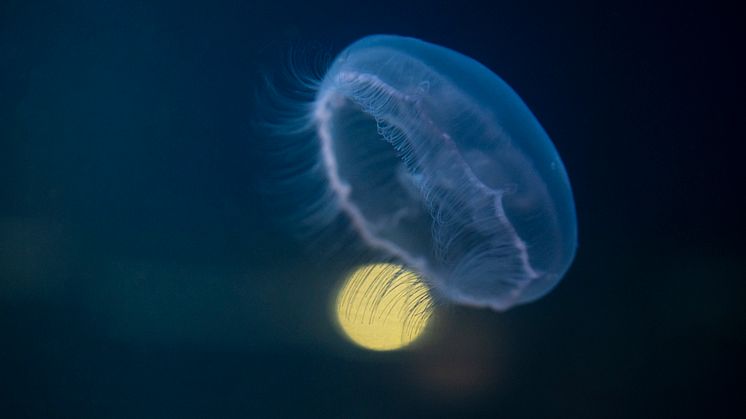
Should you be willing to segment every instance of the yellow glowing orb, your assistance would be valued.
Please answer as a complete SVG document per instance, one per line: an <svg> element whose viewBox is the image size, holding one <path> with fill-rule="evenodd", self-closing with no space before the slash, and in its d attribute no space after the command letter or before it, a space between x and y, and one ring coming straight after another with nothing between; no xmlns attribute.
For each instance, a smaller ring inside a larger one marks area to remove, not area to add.
<svg viewBox="0 0 746 419"><path fill-rule="evenodd" d="M362 266L354 271L346 280L339 292L336 302L336 313L339 324L344 333L355 343L367 349L379 351L395 350L410 344L421 335L430 318L432 311L432 300L428 289L417 274L399 265L384 263Z"/></svg>

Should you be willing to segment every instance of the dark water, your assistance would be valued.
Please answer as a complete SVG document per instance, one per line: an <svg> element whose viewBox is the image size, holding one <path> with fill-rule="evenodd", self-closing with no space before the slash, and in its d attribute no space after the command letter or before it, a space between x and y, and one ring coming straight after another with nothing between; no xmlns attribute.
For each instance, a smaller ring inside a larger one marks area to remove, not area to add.
<svg viewBox="0 0 746 419"><path fill-rule="evenodd" d="M0 6L0 407L3 417L402 417L406 416L499 417L718 417L743 415L746 280L744 207L742 22L735 10L726 7L619 3L600 6L546 1L520 5L455 2L250 2L5 1ZM250 121L256 113L254 95L261 71L273 71L289 47L335 51L371 32L411 35L458 50L483 62L510 83L533 110L559 149L575 190L581 241L575 264L558 288L540 301L505 313L442 307L429 342L416 350L375 355L354 348L338 335L328 315L336 277L269 222L257 190L264 173Z"/></svg>

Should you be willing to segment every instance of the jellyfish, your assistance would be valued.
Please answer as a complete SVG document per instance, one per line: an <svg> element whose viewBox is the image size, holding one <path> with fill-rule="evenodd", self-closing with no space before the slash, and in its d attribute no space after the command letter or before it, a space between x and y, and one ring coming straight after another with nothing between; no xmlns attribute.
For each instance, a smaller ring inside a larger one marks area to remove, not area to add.
<svg viewBox="0 0 746 419"><path fill-rule="evenodd" d="M561 279L574 259L577 242L576 213L569 179L555 146L524 102L500 77L478 62L455 51L414 38L389 35L363 37L343 50L320 75L311 75L295 71L291 86L274 85L275 101L267 159L272 161L275 199L287 208L285 221L304 237L331 235L330 243L344 243L342 229L355 239L357 245L384 260L393 261L419 274L440 301L503 311L546 295Z"/></svg>

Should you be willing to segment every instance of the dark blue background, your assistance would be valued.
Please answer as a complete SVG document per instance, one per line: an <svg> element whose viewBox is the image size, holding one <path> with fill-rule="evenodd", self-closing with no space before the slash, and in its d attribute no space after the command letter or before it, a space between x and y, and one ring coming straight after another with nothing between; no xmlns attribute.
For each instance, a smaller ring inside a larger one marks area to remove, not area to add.
<svg viewBox="0 0 746 419"><path fill-rule="evenodd" d="M181 1L4 1L0 6L0 407L3 417L398 417L406 415L520 417L735 417L743 415L746 275L744 251L743 16L733 9L711 4L521 2L517 4L440 1L385 2ZM374 355L351 347L336 332L327 311L337 278L269 222L257 190L264 173L251 121L257 111L254 99L261 74L279 67L290 48L333 53L360 37L374 32L415 36L469 54L498 73L522 96L554 140L567 167L576 194L581 242L574 266L558 288L541 301L502 314L442 306L429 342L418 350Z"/></svg>

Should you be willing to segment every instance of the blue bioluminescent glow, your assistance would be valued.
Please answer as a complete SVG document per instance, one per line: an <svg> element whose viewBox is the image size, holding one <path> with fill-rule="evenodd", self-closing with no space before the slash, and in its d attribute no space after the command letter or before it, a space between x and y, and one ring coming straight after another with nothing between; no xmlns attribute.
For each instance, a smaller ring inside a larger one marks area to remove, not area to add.
<svg viewBox="0 0 746 419"><path fill-rule="evenodd" d="M282 196L287 207L294 208L291 222L299 232L312 234L333 228L343 220L359 243L382 259L396 261L419 273L437 297L456 303L502 310L540 298L559 282L573 261L577 240L576 213L567 173L552 142L520 97L500 78L477 61L449 49L412 38L380 35L365 37L346 48L334 60L321 78L297 76L298 83L284 98L305 90L307 99L286 100L272 132L278 187L293 191Z"/></svg>

